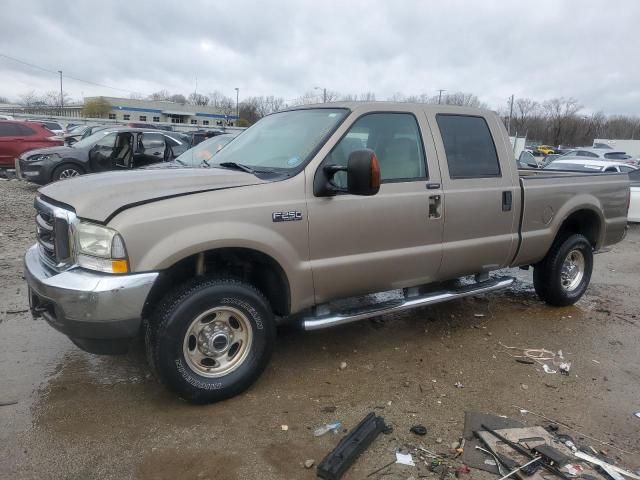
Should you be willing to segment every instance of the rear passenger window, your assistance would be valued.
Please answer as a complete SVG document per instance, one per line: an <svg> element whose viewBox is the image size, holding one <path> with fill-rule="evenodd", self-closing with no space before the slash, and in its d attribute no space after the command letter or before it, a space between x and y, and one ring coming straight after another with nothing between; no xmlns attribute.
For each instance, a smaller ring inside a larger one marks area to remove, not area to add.
<svg viewBox="0 0 640 480"><path fill-rule="evenodd" d="M436 117L443 141L447 160L450 179L456 179L494 177L500 177L500 168L496 150L489 128L484 118L463 115L438 114Z"/></svg>
<svg viewBox="0 0 640 480"><path fill-rule="evenodd" d="M374 151L379 161L382 181L409 181L417 179L425 179L427 176L424 151L417 121L413 115L404 113L374 113L365 115L356 120L347 133L332 150L329 156L330 163L346 166L350 155L353 151L366 148ZM346 172L338 172L334 177L334 182L341 187L346 187Z"/></svg>
<svg viewBox="0 0 640 480"><path fill-rule="evenodd" d="M29 127L14 123L8 123L0 122L0 137L15 136L27 136L34 135L35 132Z"/></svg>

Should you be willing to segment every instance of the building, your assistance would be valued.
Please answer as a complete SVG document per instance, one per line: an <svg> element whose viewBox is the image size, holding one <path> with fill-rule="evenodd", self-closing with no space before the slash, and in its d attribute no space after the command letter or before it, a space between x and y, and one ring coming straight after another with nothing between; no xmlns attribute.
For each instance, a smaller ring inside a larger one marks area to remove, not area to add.
<svg viewBox="0 0 640 480"><path fill-rule="evenodd" d="M111 105L111 110L106 117L110 120L121 122L167 123L182 124L204 127L211 126L233 126L237 119L234 109L231 115L216 107L184 104L168 101L156 101L111 97L86 97L84 101L102 98Z"/></svg>

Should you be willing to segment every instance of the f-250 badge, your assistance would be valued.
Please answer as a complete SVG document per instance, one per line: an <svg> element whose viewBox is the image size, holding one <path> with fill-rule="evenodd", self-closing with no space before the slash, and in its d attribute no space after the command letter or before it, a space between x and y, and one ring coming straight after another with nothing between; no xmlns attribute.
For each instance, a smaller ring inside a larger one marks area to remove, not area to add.
<svg viewBox="0 0 640 480"><path fill-rule="evenodd" d="M286 212L272 212L272 221L275 222L300 221L302 220L302 212L296 211L290 211Z"/></svg>

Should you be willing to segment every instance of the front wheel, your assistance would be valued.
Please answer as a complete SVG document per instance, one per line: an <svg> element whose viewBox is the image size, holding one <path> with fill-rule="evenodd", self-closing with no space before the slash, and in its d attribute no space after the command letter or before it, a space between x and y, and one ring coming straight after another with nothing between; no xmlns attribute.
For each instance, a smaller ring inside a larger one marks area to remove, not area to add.
<svg viewBox="0 0 640 480"><path fill-rule="evenodd" d="M269 362L275 340L275 324L269 304L265 297L251 285L233 279L206 279L193 282L179 289L158 306L156 317L147 323L146 344L149 362L161 381L180 396L195 403L209 403L229 398L242 392L255 382Z"/></svg>
<svg viewBox="0 0 640 480"><path fill-rule="evenodd" d="M85 172L79 167L75 165L71 164L64 164L55 168L52 174L52 181L65 180L70 178L77 177Z"/></svg>
<svg viewBox="0 0 640 480"><path fill-rule="evenodd" d="M589 284L593 268L593 249L590 243L583 235L575 234L567 237L563 240L554 242L546 257L534 269L534 285L537 295L548 304L556 306L565 306L574 304L583 296Z"/></svg>

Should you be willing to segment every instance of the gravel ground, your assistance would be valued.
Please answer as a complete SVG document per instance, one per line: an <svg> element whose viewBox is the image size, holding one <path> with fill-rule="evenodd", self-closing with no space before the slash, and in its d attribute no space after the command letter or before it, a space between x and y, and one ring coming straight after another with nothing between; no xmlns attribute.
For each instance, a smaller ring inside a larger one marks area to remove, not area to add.
<svg viewBox="0 0 640 480"><path fill-rule="evenodd" d="M519 413L520 407L560 420L583 433L615 445L605 447L571 432L577 440L603 449L628 468L640 469L640 419L632 415L640 410L640 331L638 286L640 229L632 228L626 240L611 251L597 256L593 283L584 299L574 306L555 310L540 303L533 292L529 272L516 271L518 286L503 293L467 299L320 332L281 331L273 361L255 387L233 399L210 406L191 406L171 396L151 377L140 350L124 356L100 357L84 353L43 322L30 319L22 270L22 254L33 241L35 188L20 181L0 180L0 405L0 479L109 479L281 479L314 478L314 469L306 470L302 463L309 458L318 462L338 442L339 435L312 436L313 427L337 419L350 429L370 410L384 416L395 432L378 438L343 478L360 479L393 459L398 446L422 446L448 455L450 443L461 437L465 410L476 410L513 417L529 425L539 424L539 418ZM535 366L516 363L498 344L563 351L572 364L570 376L547 374ZM402 479L432 475L420 460L417 467L393 466L369 478ZM423 438L409 433L410 425L423 423L429 430ZM494 478L475 470L468 478Z"/></svg>

